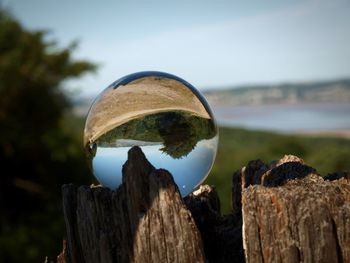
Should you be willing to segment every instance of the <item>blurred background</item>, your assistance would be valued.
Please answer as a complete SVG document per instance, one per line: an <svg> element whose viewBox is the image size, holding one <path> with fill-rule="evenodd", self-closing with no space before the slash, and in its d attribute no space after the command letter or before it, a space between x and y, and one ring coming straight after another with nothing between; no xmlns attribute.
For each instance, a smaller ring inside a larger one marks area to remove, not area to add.
<svg viewBox="0 0 350 263"><path fill-rule="evenodd" d="M85 159L82 143L83 126L88 109L96 95L115 80L129 73L146 70L164 71L180 76L202 91L211 105L220 127L220 138L218 156L206 183L215 184L221 199L223 212L228 214L230 207L230 180L232 173L254 159L261 159L266 162L290 154L298 155L324 175L336 171L350 171L350 4L349 0L239 1L127 1L94 1L0 0L0 162L2 167L0 185L0 262L43 262L46 255L53 259L61 251L64 228L61 204L61 185L65 183L88 184L94 182Z"/></svg>

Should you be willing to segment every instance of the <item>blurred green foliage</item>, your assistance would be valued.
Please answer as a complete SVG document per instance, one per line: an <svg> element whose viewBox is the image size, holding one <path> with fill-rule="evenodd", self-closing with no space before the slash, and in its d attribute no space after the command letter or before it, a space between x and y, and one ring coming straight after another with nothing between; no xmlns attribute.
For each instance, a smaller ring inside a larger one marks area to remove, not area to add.
<svg viewBox="0 0 350 263"><path fill-rule="evenodd" d="M215 163L210 174L205 183L215 186L219 193L222 206L222 210L225 214L230 212L231 184L231 179L234 171L240 169L244 166L251 160L260 159L266 163L282 158L286 154L292 154L302 158L309 165L315 168L323 176L336 171L350 171L350 140L345 138L315 137L296 135L285 135L268 132L228 128L220 128L219 143L219 147Z"/></svg>
<svg viewBox="0 0 350 263"><path fill-rule="evenodd" d="M0 9L0 162L1 166L0 195L0 262L43 262L45 255L57 255L60 249L62 236L64 232L60 199L61 185L65 183L74 182L80 183L85 181L88 174L84 160L81 142L64 118L65 113L69 111L70 105L66 96L62 91L62 82L70 78L78 77L87 72L93 71L96 67L89 62L73 60L71 56L74 45L64 48L60 48L53 42L48 41L46 33L42 31L30 31L26 29L9 14L5 11Z"/></svg>

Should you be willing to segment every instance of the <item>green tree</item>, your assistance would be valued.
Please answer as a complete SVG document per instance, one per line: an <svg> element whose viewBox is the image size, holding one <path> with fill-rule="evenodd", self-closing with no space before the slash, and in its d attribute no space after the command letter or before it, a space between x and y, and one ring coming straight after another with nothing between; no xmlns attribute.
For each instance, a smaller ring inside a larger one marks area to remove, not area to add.
<svg viewBox="0 0 350 263"><path fill-rule="evenodd" d="M82 182L88 173L84 161L84 154L76 137L72 133L64 120L64 116L70 108L69 100L62 90L62 82L70 78L75 78L95 69L95 65L86 61L79 61L72 59L74 45L64 48L59 48L56 43L47 40L47 34L43 31L31 31L26 29L7 12L0 9L0 162L1 166L0 195L0 262L42 262L45 255L56 255L59 251L64 231L60 199L61 184L71 182Z"/></svg>

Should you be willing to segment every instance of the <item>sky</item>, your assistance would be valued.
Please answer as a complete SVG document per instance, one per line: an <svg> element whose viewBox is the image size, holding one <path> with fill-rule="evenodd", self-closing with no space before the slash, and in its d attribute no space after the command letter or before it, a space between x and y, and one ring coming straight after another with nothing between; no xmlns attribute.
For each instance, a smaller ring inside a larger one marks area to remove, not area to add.
<svg viewBox="0 0 350 263"><path fill-rule="evenodd" d="M350 0L270 0L230 1L222 0L214 1L200 0L186 1L182 0L176 1L161 0L135 1L107 0L103 1L63 0L59 1L47 0L0 0L3 6L9 10L30 30L50 29L48 38L57 40L61 48L76 40L80 43L74 54L75 58L91 60L99 65L97 73L66 83L69 90L80 91L80 96L90 96L98 93L114 81L125 75L139 71L152 70L162 71L177 75L189 82L200 90L230 87L240 85L323 80L350 77Z"/></svg>
<svg viewBox="0 0 350 263"><path fill-rule="evenodd" d="M188 194L206 178L214 162L217 149L218 139L218 135L213 138L208 140L203 140L199 141L194 149L187 155L177 159L172 158L169 154L164 153L159 149L164 145L149 145L140 147L147 157L147 158L151 164L158 169L162 167L170 172L174 177L175 181L179 187L180 192L184 197ZM95 157L93 158L92 165L94 173L99 182L103 185L113 189L117 188L122 183L122 166L126 161L130 147L98 147ZM190 176L188 171L192 171Z"/></svg>

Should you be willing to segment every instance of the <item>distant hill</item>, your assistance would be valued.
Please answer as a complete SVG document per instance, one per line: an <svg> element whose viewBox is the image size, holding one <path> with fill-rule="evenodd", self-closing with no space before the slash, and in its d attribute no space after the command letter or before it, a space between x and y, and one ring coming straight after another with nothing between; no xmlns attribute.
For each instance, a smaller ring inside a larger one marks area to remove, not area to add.
<svg viewBox="0 0 350 263"><path fill-rule="evenodd" d="M295 83L271 85L260 85L235 87L224 89L207 90L203 92L204 95L212 106L219 105L235 106L238 105L251 105L274 104L316 103L321 102L350 103L350 78L331 81L300 83ZM92 96L87 98L78 98L73 101L74 113L80 116L86 116L87 113L94 99Z"/></svg>
<svg viewBox="0 0 350 263"><path fill-rule="evenodd" d="M213 90L205 91L204 94L211 105L228 105L232 106L237 105L250 105L273 104L317 103L327 102L344 103L350 103L350 79L341 79L339 80L319 82L296 83L272 85L265 85L245 86L228 89Z"/></svg>

